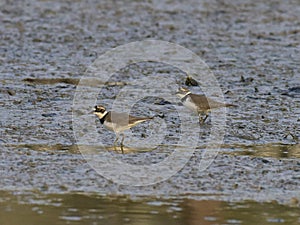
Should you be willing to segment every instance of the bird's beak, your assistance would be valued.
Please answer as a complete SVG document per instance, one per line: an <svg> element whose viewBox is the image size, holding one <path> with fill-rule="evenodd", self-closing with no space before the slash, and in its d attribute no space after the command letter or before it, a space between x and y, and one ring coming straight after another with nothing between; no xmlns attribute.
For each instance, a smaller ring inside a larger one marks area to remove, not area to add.
<svg viewBox="0 0 300 225"><path fill-rule="evenodd" d="M96 112L96 106L94 106L90 112L91 113L95 114Z"/></svg>

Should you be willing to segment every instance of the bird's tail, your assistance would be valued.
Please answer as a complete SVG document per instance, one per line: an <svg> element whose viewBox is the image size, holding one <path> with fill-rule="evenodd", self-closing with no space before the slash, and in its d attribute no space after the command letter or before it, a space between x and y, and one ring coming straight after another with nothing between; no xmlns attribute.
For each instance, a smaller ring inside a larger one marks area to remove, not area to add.
<svg viewBox="0 0 300 225"><path fill-rule="evenodd" d="M239 107L237 105L231 104L225 104L225 107Z"/></svg>

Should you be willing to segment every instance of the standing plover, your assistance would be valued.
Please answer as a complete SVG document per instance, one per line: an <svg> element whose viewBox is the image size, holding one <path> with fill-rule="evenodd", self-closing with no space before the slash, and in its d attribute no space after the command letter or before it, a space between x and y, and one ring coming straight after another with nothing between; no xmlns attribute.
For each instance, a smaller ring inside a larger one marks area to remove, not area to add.
<svg viewBox="0 0 300 225"><path fill-rule="evenodd" d="M191 110L198 113L200 122L202 125L208 117L210 111L213 109L224 107L236 107L236 105L218 102L214 100L208 98L204 95L199 95L191 93L188 89L184 88L179 88L179 89L176 93L176 95L180 98L183 105L190 109ZM204 114L206 115L203 119L202 115Z"/></svg>
<svg viewBox="0 0 300 225"><path fill-rule="evenodd" d="M153 119L155 117L137 117L130 115L126 113L122 113L111 111L107 111L105 107L101 105L95 106L94 113L100 120L101 124L103 124L107 129L115 132L116 136L116 138L113 144L115 148L117 142L119 139L120 135L122 135L122 139L120 144L122 152L123 152L123 145L124 139L125 137L123 132L128 129L135 126L140 123L146 121Z"/></svg>

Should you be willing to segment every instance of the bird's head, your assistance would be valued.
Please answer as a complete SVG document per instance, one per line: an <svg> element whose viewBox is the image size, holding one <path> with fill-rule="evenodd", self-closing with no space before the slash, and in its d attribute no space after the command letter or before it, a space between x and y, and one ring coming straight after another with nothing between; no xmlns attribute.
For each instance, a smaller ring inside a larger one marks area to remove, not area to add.
<svg viewBox="0 0 300 225"><path fill-rule="evenodd" d="M104 106L100 105L96 106L95 105L93 113L99 118L102 119L107 113L106 108Z"/></svg>

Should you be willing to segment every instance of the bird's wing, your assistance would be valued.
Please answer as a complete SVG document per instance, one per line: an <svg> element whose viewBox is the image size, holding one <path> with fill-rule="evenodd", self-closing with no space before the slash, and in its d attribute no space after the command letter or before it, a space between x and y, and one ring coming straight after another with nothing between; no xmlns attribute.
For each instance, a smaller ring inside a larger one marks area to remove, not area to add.
<svg viewBox="0 0 300 225"><path fill-rule="evenodd" d="M153 117L137 117L129 115L129 123L134 123L134 124L142 122L153 119Z"/></svg>
<svg viewBox="0 0 300 225"><path fill-rule="evenodd" d="M193 101L199 103L197 104L199 108L199 109L203 110L207 110L215 108L218 108L226 106L227 105L221 102L218 102L212 99L208 98L204 95L191 94L190 96Z"/></svg>
<svg viewBox="0 0 300 225"><path fill-rule="evenodd" d="M118 123L119 126L125 126L129 124L134 124L142 122L148 120L152 119L152 117L137 117L129 115L126 113L122 113L111 111L113 112L109 112L109 113L106 120L108 122L114 122Z"/></svg>

